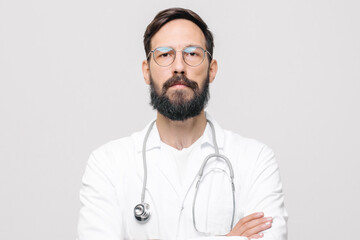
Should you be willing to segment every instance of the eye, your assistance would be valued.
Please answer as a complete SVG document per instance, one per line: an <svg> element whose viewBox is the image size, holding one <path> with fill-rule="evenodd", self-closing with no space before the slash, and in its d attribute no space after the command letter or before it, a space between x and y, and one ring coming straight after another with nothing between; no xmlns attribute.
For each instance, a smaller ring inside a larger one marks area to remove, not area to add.
<svg viewBox="0 0 360 240"><path fill-rule="evenodd" d="M164 54L160 54L159 57L167 57L171 54L167 53L162 53Z"/></svg>
<svg viewBox="0 0 360 240"><path fill-rule="evenodd" d="M202 48L196 47L186 47L188 48L184 49L184 56L190 58L190 57L192 58L197 57L195 58L199 57L202 57L203 53L204 52L200 49Z"/></svg>
<svg viewBox="0 0 360 240"><path fill-rule="evenodd" d="M156 58L169 58L173 57L174 54L174 50L171 48L165 47L161 47L156 49L155 54Z"/></svg>

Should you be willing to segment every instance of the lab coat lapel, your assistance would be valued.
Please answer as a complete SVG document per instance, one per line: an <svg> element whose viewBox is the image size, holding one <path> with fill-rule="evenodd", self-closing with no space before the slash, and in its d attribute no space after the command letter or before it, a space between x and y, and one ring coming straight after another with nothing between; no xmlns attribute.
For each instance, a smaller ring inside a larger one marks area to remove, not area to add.
<svg viewBox="0 0 360 240"><path fill-rule="evenodd" d="M176 194L179 198L179 183L176 166L172 159L167 159L165 152L164 154L164 149L161 149L161 145L162 145L159 133L156 124L154 124L153 128L149 136L146 146L146 150L148 155L147 160L148 165L153 171L156 176L152 176L158 178L158 175L162 176L163 181L156 181L162 185L160 186L154 186L157 187L166 187L166 188L170 187ZM148 175L151 179L151 175L150 173ZM164 186L163 184L168 184L168 186ZM145 130L144 135L145 137Z"/></svg>
<svg viewBox="0 0 360 240"><path fill-rule="evenodd" d="M173 159L168 158L172 156L167 155L165 150L160 148L160 152L158 161L156 161L156 166L159 171L164 178L165 182L164 184L169 184L178 197L180 197L180 186L177 167Z"/></svg>

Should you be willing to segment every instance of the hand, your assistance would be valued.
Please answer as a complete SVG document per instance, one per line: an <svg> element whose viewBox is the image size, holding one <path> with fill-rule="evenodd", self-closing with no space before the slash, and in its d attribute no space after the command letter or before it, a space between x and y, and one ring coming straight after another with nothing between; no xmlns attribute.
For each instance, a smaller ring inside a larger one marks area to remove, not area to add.
<svg viewBox="0 0 360 240"><path fill-rule="evenodd" d="M235 226L226 236L242 236L247 237L250 239L257 239L263 237L263 233L260 232L264 231L272 226L272 222L273 218L269 217L264 218L264 213L260 212L258 213L254 213L247 216L241 219Z"/></svg>

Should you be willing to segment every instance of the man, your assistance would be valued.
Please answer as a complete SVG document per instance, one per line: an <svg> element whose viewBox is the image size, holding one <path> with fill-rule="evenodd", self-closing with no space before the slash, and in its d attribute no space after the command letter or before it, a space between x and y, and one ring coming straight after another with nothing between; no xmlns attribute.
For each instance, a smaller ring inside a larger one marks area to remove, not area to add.
<svg viewBox="0 0 360 240"><path fill-rule="evenodd" d="M151 123L142 131L107 144L94 151L90 157L83 179L83 186L80 194L82 206L79 219L78 240L161 239L217 239L237 236L232 239L260 238L268 240L283 240L287 238L287 214L284 208L282 188L277 165L272 151L266 146L254 140L244 138L229 131L224 130L203 110L209 98L209 84L214 81L218 66L213 57L213 37L206 24L196 13L186 9L172 8L160 12L148 26L144 35L144 43L147 59L143 61L142 68L145 81L150 87L152 105L157 111L156 122Z"/></svg>

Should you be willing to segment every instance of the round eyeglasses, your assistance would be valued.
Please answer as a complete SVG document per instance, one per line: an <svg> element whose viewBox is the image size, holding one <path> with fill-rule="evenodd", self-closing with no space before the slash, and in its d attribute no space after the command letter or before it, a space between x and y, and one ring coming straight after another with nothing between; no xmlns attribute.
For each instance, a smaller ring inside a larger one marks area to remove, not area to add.
<svg viewBox="0 0 360 240"><path fill-rule="evenodd" d="M197 46L190 46L181 50L183 59L186 64L193 67L197 66L201 64L205 58L206 53L209 54L210 58L212 57L210 53L202 48ZM149 58L151 53L153 54L154 61L160 66L165 67L171 65L174 61L176 57L176 53L177 51L170 47L158 47L148 53L147 58Z"/></svg>

